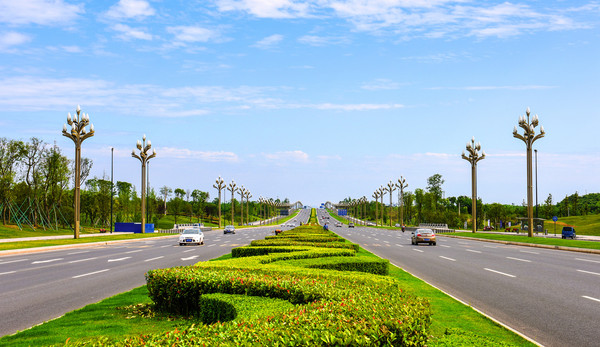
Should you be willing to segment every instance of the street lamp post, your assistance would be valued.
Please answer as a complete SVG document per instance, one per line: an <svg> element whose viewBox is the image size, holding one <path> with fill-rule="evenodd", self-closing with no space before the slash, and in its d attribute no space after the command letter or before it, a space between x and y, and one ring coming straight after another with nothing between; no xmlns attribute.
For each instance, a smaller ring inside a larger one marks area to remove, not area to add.
<svg viewBox="0 0 600 347"><path fill-rule="evenodd" d="M536 149L534 149L535 155L535 202L536 206L535 211L535 217L538 218L539 218L538 211L538 150Z"/></svg>
<svg viewBox="0 0 600 347"><path fill-rule="evenodd" d="M237 185L233 179L227 188L231 193L231 222L233 226L234 224L234 193L235 193L237 189Z"/></svg>
<svg viewBox="0 0 600 347"><path fill-rule="evenodd" d="M375 217L376 227L378 224L378 208L379 190L376 189L372 196L375 200L375 206L376 210L375 213Z"/></svg>
<svg viewBox="0 0 600 347"><path fill-rule="evenodd" d="M246 224L249 224L249 199L252 198L252 195L250 191L248 189L246 192L245 198L246 196Z"/></svg>
<svg viewBox="0 0 600 347"><path fill-rule="evenodd" d="M405 226L404 225L403 218L404 213L403 204L404 203L403 199L403 195L404 189L408 187L408 185L402 175L401 177L396 184L399 190L399 195L398 193L399 198L400 220L401 227Z"/></svg>
<svg viewBox="0 0 600 347"><path fill-rule="evenodd" d="M533 211L532 166L532 144L538 139L544 137L545 133L543 126L540 127L540 133L536 135L535 132L535 128L539 123L539 119L537 115L535 115L530 119L530 110L528 107L526 111L526 117L520 115L518 125L525 131L522 135L518 133L516 125L514 128L513 133L514 137L522 140L526 144L527 152L527 178L528 218L529 225L528 230L528 237L533 237Z"/></svg>
<svg viewBox="0 0 600 347"><path fill-rule="evenodd" d="M114 189L113 176L114 172L113 168L114 156L114 148L115 147L111 148L111 212L110 231L112 234L113 230L113 209L114 193Z"/></svg>
<svg viewBox="0 0 600 347"><path fill-rule="evenodd" d="M141 233L144 234L145 232L145 226L146 216L145 212L146 206L146 193L145 195L146 187L146 166L148 161L156 156L156 152L154 149L150 155L151 143L149 139L146 143L146 135L143 135L142 141L138 140L136 146L140 153L138 156L135 152L135 148L131 153L132 157L136 158L140 161L142 166L141 179Z"/></svg>
<svg viewBox="0 0 600 347"><path fill-rule="evenodd" d="M390 227L392 227L392 205L393 205L392 201L393 197L393 193L396 189L396 187L394 183L390 180L388 184L386 189L389 193L390 197L390 203L389 214L388 212Z"/></svg>
<svg viewBox="0 0 600 347"><path fill-rule="evenodd" d="M226 186L223 179L222 179L220 175L213 186L214 188L218 190L218 219L219 217L218 224L220 229L221 227L221 192Z"/></svg>
<svg viewBox="0 0 600 347"><path fill-rule="evenodd" d="M74 182L75 186L74 191L74 222L75 226L74 235L75 240L79 238L80 230L80 193L81 155L81 145L84 140L94 135L94 127L89 120L89 114L82 113L79 105L78 104L76 111L72 120L70 113L68 113L67 122L71 127L71 131L67 131L67 125L63 123L62 135L71 139L75 145L75 177ZM90 128L89 132L85 129L88 124L90 124Z"/></svg>
<svg viewBox="0 0 600 347"><path fill-rule="evenodd" d="M244 211L243 213L244 207L244 199L246 191L245 187L244 186L240 186L242 187L238 188L238 192L240 195L240 215L241 213L240 220L240 225L243 225L244 223Z"/></svg>
<svg viewBox="0 0 600 347"><path fill-rule="evenodd" d="M466 156L464 150L462 153L462 158L470 162L472 169L472 217L473 221L472 232L476 234L477 222L476 202L477 200L477 163L481 160L485 158L485 153L483 150L480 156L479 152L481 149L480 143L475 144L475 138L473 137L470 143L467 143L466 148L469 154L470 155Z"/></svg>
<svg viewBox="0 0 600 347"><path fill-rule="evenodd" d="M381 226L384 226L384 213L385 207L383 199L385 195L386 191L386 189L382 186L380 186L379 190L380 194L381 204Z"/></svg>

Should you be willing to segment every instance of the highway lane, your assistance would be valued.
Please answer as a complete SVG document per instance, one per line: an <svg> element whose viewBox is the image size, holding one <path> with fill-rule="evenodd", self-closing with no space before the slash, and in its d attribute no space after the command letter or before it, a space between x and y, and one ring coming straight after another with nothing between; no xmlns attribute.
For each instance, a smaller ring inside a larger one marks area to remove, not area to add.
<svg viewBox="0 0 600 347"><path fill-rule="evenodd" d="M484 242L438 237L437 246L420 245L416 246L411 245L409 232L359 227L350 229L345 226L330 228L350 241L360 244L366 249L390 261L394 264L419 277L540 343L547 346L597 346L600 339L598 324L600 320L600 256L580 253L526 247L502 245Z"/></svg>
<svg viewBox="0 0 600 347"><path fill-rule="evenodd" d="M235 234L223 234L221 230L214 230L205 232L204 246L178 246L177 235L161 239L147 239L115 244L100 244L96 247L74 248L0 257L0 317L0 336L8 335L55 318L73 310L145 284L145 273L152 269L188 265L201 261L209 260L230 252L232 248L247 245L253 240L260 239L273 234L275 226L238 229ZM299 216L294 219L306 223L310 214L310 210L301 210Z"/></svg>

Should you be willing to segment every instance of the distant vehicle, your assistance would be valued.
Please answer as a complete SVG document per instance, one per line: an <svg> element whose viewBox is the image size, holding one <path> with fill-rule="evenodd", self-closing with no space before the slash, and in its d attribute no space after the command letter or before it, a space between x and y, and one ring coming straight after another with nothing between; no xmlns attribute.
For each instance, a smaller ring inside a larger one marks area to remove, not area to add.
<svg viewBox="0 0 600 347"><path fill-rule="evenodd" d="M435 232L431 229L416 229L416 230L412 232L411 239L411 244L416 245L420 243L429 243L429 245L436 245L436 237Z"/></svg>
<svg viewBox="0 0 600 347"><path fill-rule="evenodd" d="M566 226L562 228L562 239L571 238L571 239L575 239L576 237L576 232L574 228Z"/></svg>
<svg viewBox="0 0 600 347"><path fill-rule="evenodd" d="M334 225L337 227L342 227L342 223L340 222L338 222Z"/></svg>
<svg viewBox="0 0 600 347"><path fill-rule="evenodd" d="M483 230L485 231L489 231L494 230L494 227L492 226L485 226Z"/></svg>
<svg viewBox="0 0 600 347"><path fill-rule="evenodd" d="M194 243L195 244L200 245L204 244L203 240L204 236L200 229L185 229L179 236L179 245L181 246Z"/></svg>
<svg viewBox="0 0 600 347"><path fill-rule="evenodd" d="M355 227L354 223L349 223L348 226L348 228L354 228Z"/></svg>
<svg viewBox="0 0 600 347"><path fill-rule="evenodd" d="M230 233L235 234L235 226L233 225L229 225L225 226L224 230L224 234Z"/></svg>

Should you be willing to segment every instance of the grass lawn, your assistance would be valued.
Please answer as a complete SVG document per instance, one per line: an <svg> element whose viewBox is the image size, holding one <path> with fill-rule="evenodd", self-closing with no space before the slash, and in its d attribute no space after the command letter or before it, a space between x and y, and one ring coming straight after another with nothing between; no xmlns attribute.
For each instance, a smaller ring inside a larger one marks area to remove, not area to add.
<svg viewBox="0 0 600 347"><path fill-rule="evenodd" d="M600 242L577 240L551 238L537 237L528 237L525 235L495 234L489 233L482 233L460 232L451 234L452 235L460 236L478 239L497 240L511 242L515 242L536 244L558 246L592 249L596 249L600 250Z"/></svg>
<svg viewBox="0 0 600 347"><path fill-rule="evenodd" d="M572 226L575 228L578 235L596 235L600 236L600 215L587 215L583 216L560 217L556 224L557 234L560 233L563 226ZM545 222L545 228L548 229L549 233L553 233L554 229L554 223L550 220Z"/></svg>
<svg viewBox="0 0 600 347"><path fill-rule="evenodd" d="M183 329L191 324L202 325L196 318L175 317L152 312L145 285L133 290L104 300L69 313L62 317L13 335L0 338L0 346L41 346L55 344L64 344L68 338L70 342L81 341L100 336L103 342L120 341L129 336L163 333L177 329ZM434 346L444 346L444 335L447 330L459 329L470 335L475 335L475 340L469 338L465 345L489 345L532 346L532 344L481 315L469 307L460 303L399 268L390 265L390 275L401 281L405 291L426 298L430 301L433 313L433 320L430 332L432 337L428 344ZM289 302L275 299L240 296L235 296L235 306L238 313L238 319L250 319L269 316L276 312L283 312L292 306ZM377 257L362 248L358 254L370 257ZM217 259L222 260L232 258L230 253Z"/></svg>

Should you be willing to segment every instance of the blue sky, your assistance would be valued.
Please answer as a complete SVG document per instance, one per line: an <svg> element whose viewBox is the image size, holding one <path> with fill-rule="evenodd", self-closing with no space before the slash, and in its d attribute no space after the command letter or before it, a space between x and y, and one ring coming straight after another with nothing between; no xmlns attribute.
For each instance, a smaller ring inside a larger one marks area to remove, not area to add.
<svg viewBox="0 0 600 347"><path fill-rule="evenodd" d="M305 1L279 0L151 1L0 0L0 136L25 140L33 136L58 145L69 158L73 158L73 143L61 135L62 125L79 104L95 126L96 135L83 143L83 155L95 161L91 176L110 176L110 147L115 147L115 179L140 185L140 164L129 153L145 133L159 155L150 161L150 186L206 190L214 197L213 183L218 176L248 188L254 196L287 198L310 205L352 197L370 196L377 187L404 176L411 190L426 187L427 176L443 174L445 196L470 195L470 165L459 156L473 135L488 156L479 163L478 194L485 202L520 203L526 198L526 164L524 143L512 137L512 129L529 106L545 128L547 136L537 141L540 201L551 193L556 201L576 191L582 194L600 191L600 143L597 138L600 119L600 2L596 1L325 0Z"/></svg>

